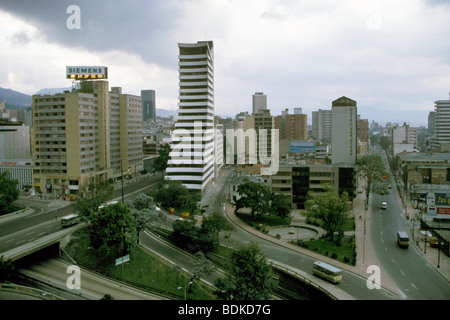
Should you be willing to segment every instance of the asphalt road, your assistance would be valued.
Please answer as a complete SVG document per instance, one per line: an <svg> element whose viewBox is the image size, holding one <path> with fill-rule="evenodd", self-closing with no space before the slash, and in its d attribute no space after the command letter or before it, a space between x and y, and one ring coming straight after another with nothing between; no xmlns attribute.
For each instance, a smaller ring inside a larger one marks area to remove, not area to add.
<svg viewBox="0 0 450 320"><path fill-rule="evenodd" d="M397 244L396 231L409 231L411 222L405 220L403 216L403 209L401 205L400 198L394 183L391 181L391 188L389 194L381 195L372 194L372 211L369 235L371 248L380 264L381 272L388 276L402 294L404 298L416 300L446 300L450 299L450 283L440 275L433 267L428 260L418 253L417 249L411 245L407 248L400 248ZM388 205L387 209L381 209L381 202L385 201Z"/></svg>

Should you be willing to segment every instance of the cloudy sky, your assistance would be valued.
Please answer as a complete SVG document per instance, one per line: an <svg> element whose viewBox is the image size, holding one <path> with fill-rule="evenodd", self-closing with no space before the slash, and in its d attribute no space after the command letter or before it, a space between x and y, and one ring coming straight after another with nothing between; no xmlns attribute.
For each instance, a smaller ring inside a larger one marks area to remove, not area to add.
<svg viewBox="0 0 450 320"><path fill-rule="evenodd" d="M215 93L215 112L220 115L233 115L242 111L251 111L252 94L263 91L267 96L268 106L274 115L281 114L282 109L301 107L311 121L311 110L330 109L332 100L345 96L357 101L359 114L364 118L384 123L388 121L408 122L412 125L427 124L428 113L434 109L434 101L449 99L450 83L450 1L440 0L239 0L133 0L129 1L109 0L0 0L0 86L32 95L43 88L71 87L71 82L65 78L65 65L108 65L110 86L121 86L124 93L140 95L141 89L155 89L157 108L177 110L178 97L178 44L209 40L214 41ZM74 12L68 9L72 4L80 8L79 29L67 27L73 24Z"/></svg>

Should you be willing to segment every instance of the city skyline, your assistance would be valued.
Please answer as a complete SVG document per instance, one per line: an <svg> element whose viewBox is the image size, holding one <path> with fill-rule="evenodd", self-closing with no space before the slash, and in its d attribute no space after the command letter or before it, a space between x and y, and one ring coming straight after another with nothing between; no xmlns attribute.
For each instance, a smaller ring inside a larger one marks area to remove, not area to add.
<svg viewBox="0 0 450 320"><path fill-rule="evenodd" d="M385 1L334 2L254 1L239 2L229 1L210 2L206 1L186 2L182 1L138 2L122 5L117 2L57 1L40 1L39 5L30 1L0 1L0 69L0 86L32 95L43 88L67 87L72 84L64 78L65 65L108 65L110 86L122 86L126 92L139 95L141 90L151 89L156 91L156 108L176 111L178 107L178 66L176 44L180 42L215 41L215 114L232 115L252 109L252 94L263 91L267 98L267 106L273 115L278 115L287 107L292 114L295 108L302 108L305 115L320 109L331 110L331 102L344 95L358 101L358 113L369 121L409 123L413 126L426 125L428 113L434 110L434 101L449 99L450 81L447 76L450 68L448 37L450 29L446 20L450 12L450 5L442 1L417 1ZM79 28L69 28L76 12L68 9L73 3L79 7Z"/></svg>

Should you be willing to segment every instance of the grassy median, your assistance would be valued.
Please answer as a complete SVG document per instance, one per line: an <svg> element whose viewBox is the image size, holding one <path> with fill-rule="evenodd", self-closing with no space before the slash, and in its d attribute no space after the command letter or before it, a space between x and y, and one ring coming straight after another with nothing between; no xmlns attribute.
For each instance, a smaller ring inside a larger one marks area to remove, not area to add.
<svg viewBox="0 0 450 320"><path fill-rule="evenodd" d="M116 266L115 263L115 254L114 250L109 250L104 246L95 251L90 245L88 227L74 233L70 241L64 250L75 261L77 265L115 279L123 281L148 291L165 295L173 299L184 299L184 290L176 288L184 287L189 283L190 279L181 269L166 262L160 258L142 248L137 248L130 253L130 262ZM212 300L216 299L212 289L197 281L193 281L192 292L186 292L187 299L198 300Z"/></svg>

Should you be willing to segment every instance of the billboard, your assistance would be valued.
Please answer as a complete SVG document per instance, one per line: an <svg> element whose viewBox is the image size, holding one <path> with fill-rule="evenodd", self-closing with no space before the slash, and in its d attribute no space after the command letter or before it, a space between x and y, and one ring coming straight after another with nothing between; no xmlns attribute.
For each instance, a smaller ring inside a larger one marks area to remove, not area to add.
<svg viewBox="0 0 450 320"><path fill-rule="evenodd" d="M76 80L92 80L107 79L108 73L108 68L104 66L66 66L66 78Z"/></svg>
<svg viewBox="0 0 450 320"><path fill-rule="evenodd" d="M425 209L427 216L442 218L450 218L450 193L437 193L429 192L427 195L427 205Z"/></svg>
<svg viewBox="0 0 450 320"><path fill-rule="evenodd" d="M450 206L450 194L446 193L435 193L435 204L438 206Z"/></svg>
<svg viewBox="0 0 450 320"><path fill-rule="evenodd" d="M289 152L292 153L310 153L315 152L316 145L316 141L290 141L289 144Z"/></svg>

